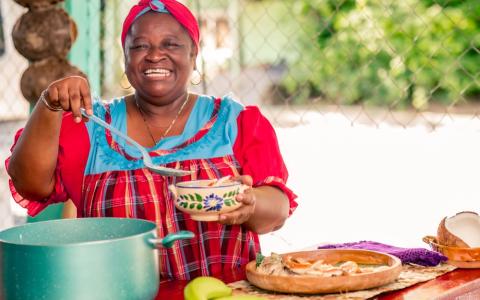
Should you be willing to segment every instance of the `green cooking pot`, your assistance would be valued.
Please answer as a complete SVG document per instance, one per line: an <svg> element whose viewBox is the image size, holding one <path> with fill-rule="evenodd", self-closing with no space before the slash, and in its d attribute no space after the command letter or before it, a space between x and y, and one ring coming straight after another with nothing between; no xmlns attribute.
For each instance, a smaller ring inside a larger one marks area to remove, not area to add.
<svg viewBox="0 0 480 300"><path fill-rule="evenodd" d="M138 219L114 218L80 218L38 222L15 227L0 232L0 298L5 300L42 299L50 300L63 299L73 300L78 299L110 299L114 300L125 299L153 299L158 292L159 280L158 247L170 247L175 240L193 238L193 233L184 230L157 240L155 223Z"/></svg>

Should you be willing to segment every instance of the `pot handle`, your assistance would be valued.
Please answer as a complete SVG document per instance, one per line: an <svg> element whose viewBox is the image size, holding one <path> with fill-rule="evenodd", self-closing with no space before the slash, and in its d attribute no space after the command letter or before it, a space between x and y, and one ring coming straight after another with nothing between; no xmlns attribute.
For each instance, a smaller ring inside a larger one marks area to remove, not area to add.
<svg viewBox="0 0 480 300"><path fill-rule="evenodd" d="M155 248L171 248L174 242L178 240L189 239L193 238L194 237L194 233L190 231L183 230L175 233L172 233L167 235L163 238L162 239L154 238L148 240L151 245Z"/></svg>

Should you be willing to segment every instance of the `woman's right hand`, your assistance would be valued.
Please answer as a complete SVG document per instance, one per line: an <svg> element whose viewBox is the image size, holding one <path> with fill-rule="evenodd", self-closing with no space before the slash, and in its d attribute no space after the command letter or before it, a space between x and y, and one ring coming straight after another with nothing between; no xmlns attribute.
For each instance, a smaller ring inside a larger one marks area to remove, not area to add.
<svg viewBox="0 0 480 300"><path fill-rule="evenodd" d="M69 76L53 82L49 85L45 94L46 100L52 107L60 107L65 111L71 111L73 114L75 122L79 123L83 119L79 108L83 107L89 115L93 114L92 105L92 101L88 82L84 77L78 76Z"/></svg>

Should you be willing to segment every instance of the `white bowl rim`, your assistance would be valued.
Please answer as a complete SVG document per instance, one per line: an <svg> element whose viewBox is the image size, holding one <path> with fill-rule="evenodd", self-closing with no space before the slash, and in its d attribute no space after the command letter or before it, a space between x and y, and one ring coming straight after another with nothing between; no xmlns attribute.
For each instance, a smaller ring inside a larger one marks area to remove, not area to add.
<svg viewBox="0 0 480 300"><path fill-rule="evenodd" d="M209 179L203 180L194 180L178 182L174 186L178 188L205 189L214 189L223 188L242 185L241 184L241 182L237 181L229 181L219 186L206 186L204 185L200 186L190 185L190 184L198 182L199 183L211 182L215 180L216 179Z"/></svg>

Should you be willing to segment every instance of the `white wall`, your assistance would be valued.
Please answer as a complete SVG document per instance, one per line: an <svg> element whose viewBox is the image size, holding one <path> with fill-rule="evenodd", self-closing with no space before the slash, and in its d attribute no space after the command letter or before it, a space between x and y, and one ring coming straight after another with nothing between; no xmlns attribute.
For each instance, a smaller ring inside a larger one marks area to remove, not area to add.
<svg viewBox="0 0 480 300"><path fill-rule="evenodd" d="M354 124L342 113L321 113L310 111L303 115L303 125L291 128L277 128L277 133L283 155L290 172L289 186L298 194L298 209L278 232L261 236L264 255L272 251L281 253L306 248L319 243L339 243L371 240L401 247L428 247L421 239L427 235L434 235L442 218L466 210L480 212L480 192L478 177L480 169L480 119L467 115L451 115L446 119L443 114L424 114L442 121L434 131L417 115L418 124L405 129L397 125L381 122L378 126Z"/></svg>

